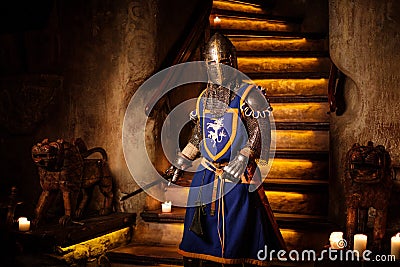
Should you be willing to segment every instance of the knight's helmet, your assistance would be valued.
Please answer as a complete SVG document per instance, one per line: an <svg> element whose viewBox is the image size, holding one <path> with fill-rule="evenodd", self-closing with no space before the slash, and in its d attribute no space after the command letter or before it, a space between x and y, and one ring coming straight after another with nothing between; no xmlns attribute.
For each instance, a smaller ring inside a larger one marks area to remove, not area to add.
<svg viewBox="0 0 400 267"><path fill-rule="evenodd" d="M237 69L238 67L235 47L229 39L223 35L217 32L210 39L207 43L204 50L203 56L204 60L207 64L207 68L208 76L210 81L219 85L228 83L228 80L234 77L227 77L227 71L226 67L222 66L221 64L227 65L233 68Z"/></svg>

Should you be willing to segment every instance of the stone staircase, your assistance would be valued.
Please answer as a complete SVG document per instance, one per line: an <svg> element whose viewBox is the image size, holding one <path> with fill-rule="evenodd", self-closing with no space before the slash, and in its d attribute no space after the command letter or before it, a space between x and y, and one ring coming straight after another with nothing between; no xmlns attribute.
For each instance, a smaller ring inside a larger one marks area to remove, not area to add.
<svg viewBox="0 0 400 267"><path fill-rule="evenodd" d="M214 0L212 12L210 16L211 35L216 31L225 34L237 48L239 70L246 74L257 84L266 88L270 99L276 126L276 146L275 157L264 185L270 203L289 249L314 249L319 252L328 243L329 232L339 229L328 221L329 136L329 123L327 89L331 63L328 52L327 33L309 33L301 31L301 19L297 18L280 16L273 11L273 6L262 6L256 1ZM111 261L144 264L149 259L155 263L182 265L182 260L175 250L180 241L183 228L184 208L173 207L173 212L167 215L159 210L153 211L144 211L141 215L142 220L138 223L133 243L129 246L112 251L108 255Z"/></svg>

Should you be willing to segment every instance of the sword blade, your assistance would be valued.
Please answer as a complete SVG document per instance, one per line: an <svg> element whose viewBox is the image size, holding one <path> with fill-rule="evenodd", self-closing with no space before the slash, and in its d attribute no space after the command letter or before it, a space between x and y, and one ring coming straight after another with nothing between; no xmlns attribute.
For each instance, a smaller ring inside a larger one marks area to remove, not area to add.
<svg viewBox="0 0 400 267"><path fill-rule="evenodd" d="M123 201L140 193L147 189L148 189L154 186L163 182L165 182L162 180L156 180L132 192L125 195L120 198L120 201Z"/></svg>

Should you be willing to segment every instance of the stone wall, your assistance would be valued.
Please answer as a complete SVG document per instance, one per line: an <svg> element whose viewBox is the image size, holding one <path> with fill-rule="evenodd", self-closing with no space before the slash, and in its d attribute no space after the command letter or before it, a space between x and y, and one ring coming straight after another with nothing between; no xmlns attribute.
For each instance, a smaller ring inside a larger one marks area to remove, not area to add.
<svg viewBox="0 0 400 267"><path fill-rule="evenodd" d="M28 132L20 133L10 132L2 126L0 130L2 167L1 168L3 189L15 184L20 190L20 195L27 204L28 212L32 213L41 191L37 173L30 156L30 150L33 144L47 138L54 140L61 138L68 140L79 137L83 139L89 148L99 146L104 148L107 152L112 175L115 179L115 198L118 211L140 212L145 204L145 194L141 194L121 204L119 198L123 192L130 192L138 188L126 165L122 148L122 128L126 108L131 98L140 85L156 71L183 31L187 21L197 1L190 2L179 0L169 1L168 7L164 1L154 0L145 1L133 0L114 1L108 0L93 0L89 1L48 1L50 10L40 24L33 29L28 27L10 28L2 25L0 36L0 54L5 56L0 59L0 75L4 77L32 74L55 74L62 77L62 87L53 99L53 106L42 109L50 113ZM97 209L103 198L96 190L93 208ZM9 104L3 101L0 105L1 114L9 112ZM149 151L149 155L154 155L157 151ZM168 17L169 11L173 14L173 18ZM1 196L9 193L5 189ZM179 10L186 11L178 16ZM43 110L34 110L39 114ZM13 9L20 7L13 5Z"/></svg>
<svg viewBox="0 0 400 267"><path fill-rule="evenodd" d="M344 160L345 154L355 142L366 145L368 141L373 141L375 145L384 145L390 154L394 165L400 165L400 112L399 108L400 94L399 84L400 80L400 56L398 48L400 43L400 4L394 0L379 1L375 0L329 0L330 15L329 25L330 39L330 54L333 61L347 76L345 87L345 100L347 109L342 116L331 115L331 149L332 155L330 197L330 213L335 220L343 224L345 219L342 180L344 176ZM396 217L395 203L399 203L399 187L397 183L393 191L389 219L389 228L399 223L400 219Z"/></svg>

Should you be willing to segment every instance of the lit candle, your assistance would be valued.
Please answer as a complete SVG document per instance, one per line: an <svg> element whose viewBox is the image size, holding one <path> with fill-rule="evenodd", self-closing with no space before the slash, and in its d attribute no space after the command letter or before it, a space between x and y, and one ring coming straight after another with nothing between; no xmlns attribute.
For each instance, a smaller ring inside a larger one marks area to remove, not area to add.
<svg viewBox="0 0 400 267"><path fill-rule="evenodd" d="M217 24L221 22L221 20L217 15L214 19L214 24Z"/></svg>
<svg viewBox="0 0 400 267"><path fill-rule="evenodd" d="M29 231L30 225L30 221L25 217L20 217L18 220L19 226L19 230L22 231Z"/></svg>
<svg viewBox="0 0 400 267"><path fill-rule="evenodd" d="M172 204L170 200L169 202L165 202L161 204L162 206L162 212L164 213L171 212L171 206Z"/></svg>
<svg viewBox="0 0 400 267"><path fill-rule="evenodd" d="M333 249L343 249L345 246L346 245L343 239L343 232L332 232L329 239L330 243L330 247Z"/></svg>
<svg viewBox="0 0 400 267"><path fill-rule="evenodd" d="M354 251L358 251L359 252L359 256L361 257L363 253L366 249L367 243L367 236L363 234L355 234L354 237Z"/></svg>
<svg viewBox="0 0 400 267"><path fill-rule="evenodd" d="M400 233L397 233L396 235L391 238L391 255L394 255L396 259L396 260L400 259Z"/></svg>

